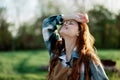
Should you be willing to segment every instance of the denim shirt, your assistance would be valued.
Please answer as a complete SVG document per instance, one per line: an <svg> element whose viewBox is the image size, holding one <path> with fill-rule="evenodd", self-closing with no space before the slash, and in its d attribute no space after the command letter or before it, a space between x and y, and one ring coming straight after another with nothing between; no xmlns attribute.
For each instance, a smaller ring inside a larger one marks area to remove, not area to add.
<svg viewBox="0 0 120 80"><path fill-rule="evenodd" d="M51 48L60 38L59 33L58 35L55 31L57 30L57 25L62 25L63 21L62 17L61 15L57 15L55 16L49 17L45 19L44 20L42 26L42 30L43 36L45 43L46 46L49 52L50 56L51 59L53 57L51 56L55 56L54 55L51 50ZM92 80L109 80L102 66L101 65L97 65L91 60L89 61L90 67L89 65L91 72L92 76ZM72 60L75 58L79 58L79 56L75 48L72 53L70 61L66 61L66 57L64 56L66 56L65 51L62 51L60 56L59 57L60 60L63 66L67 67L71 67L72 65ZM80 77L81 75L80 80L84 80L84 64L82 67L82 75L81 73Z"/></svg>

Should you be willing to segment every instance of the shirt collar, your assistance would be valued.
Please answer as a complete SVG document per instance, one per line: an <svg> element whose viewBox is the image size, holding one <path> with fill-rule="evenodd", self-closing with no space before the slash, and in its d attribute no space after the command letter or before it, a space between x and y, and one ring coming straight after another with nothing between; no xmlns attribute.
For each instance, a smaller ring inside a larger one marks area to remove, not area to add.
<svg viewBox="0 0 120 80"><path fill-rule="evenodd" d="M71 57L73 58L77 58L78 60L79 56L79 55L76 49L76 46L73 50Z"/></svg>

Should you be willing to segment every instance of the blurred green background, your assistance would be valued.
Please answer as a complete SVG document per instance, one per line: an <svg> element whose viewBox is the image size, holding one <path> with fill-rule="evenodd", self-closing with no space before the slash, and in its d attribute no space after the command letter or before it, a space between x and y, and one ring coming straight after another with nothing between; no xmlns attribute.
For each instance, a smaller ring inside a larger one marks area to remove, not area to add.
<svg viewBox="0 0 120 80"><path fill-rule="evenodd" d="M117 5L120 5L120 2L116 0L112 0L106 1L102 0L98 1L94 0L64 0L34 0L25 0L27 1L21 0L0 0L0 80L46 80L48 71L41 69L41 66L48 66L49 62L49 55L44 43L41 31L42 22L44 18L54 15L59 14L65 14L77 12L87 12L89 16L90 22L88 23L90 30L91 34L95 37L95 46L98 50L98 56L102 59L110 59L116 62L116 66L114 67L118 70L116 71L106 71L108 76L111 80L120 80L120 28L120 7Z"/></svg>

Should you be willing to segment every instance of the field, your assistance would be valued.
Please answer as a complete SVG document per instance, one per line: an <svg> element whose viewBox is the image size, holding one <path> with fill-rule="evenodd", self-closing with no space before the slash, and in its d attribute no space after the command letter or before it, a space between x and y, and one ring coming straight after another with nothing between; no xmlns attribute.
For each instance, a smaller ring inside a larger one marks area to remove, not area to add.
<svg viewBox="0 0 120 80"><path fill-rule="evenodd" d="M49 61L49 56L47 50L34 50L32 51L16 51L4 52L0 52L0 80L46 80L47 72L43 71L40 70L40 66L45 65L47 65ZM119 70L120 68L120 50L98 50L98 54L100 58L105 59L111 59L117 62L117 65L116 65ZM118 73L112 72L107 72L107 74L110 79L111 80L120 80L120 75L116 74Z"/></svg>

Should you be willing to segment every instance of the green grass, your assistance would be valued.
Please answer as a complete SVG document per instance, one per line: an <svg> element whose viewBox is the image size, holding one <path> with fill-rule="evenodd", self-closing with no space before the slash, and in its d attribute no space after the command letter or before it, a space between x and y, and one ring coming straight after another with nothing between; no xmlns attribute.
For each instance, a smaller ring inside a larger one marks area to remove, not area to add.
<svg viewBox="0 0 120 80"><path fill-rule="evenodd" d="M120 72L120 50L98 50L98 56L102 59L110 59L114 61L116 61L117 65L116 63L116 66L119 70ZM106 72L110 80L120 80L120 73L112 72Z"/></svg>
<svg viewBox="0 0 120 80"><path fill-rule="evenodd" d="M112 59L112 60L117 62L117 65L116 65L119 69L120 67L120 50L99 50L98 52L98 56L102 59Z"/></svg>
<svg viewBox="0 0 120 80"><path fill-rule="evenodd" d="M49 61L49 56L47 50L37 50L33 51L16 51L4 52L0 52L0 80L46 80L46 77L48 72L45 72L40 70L40 66L45 65L47 65ZM98 50L98 54L101 59L111 59L117 62L117 66L120 70L120 50ZM120 80L120 77L115 73L111 72L107 72L107 74L110 79L111 80Z"/></svg>
<svg viewBox="0 0 120 80"><path fill-rule="evenodd" d="M46 75L47 77L47 72L40 71L40 69L39 69L41 65L47 65L49 61L49 56L47 52L48 51L42 50L38 50L40 51L23 51L7 52L0 52L0 80L46 80L45 77Z"/></svg>

